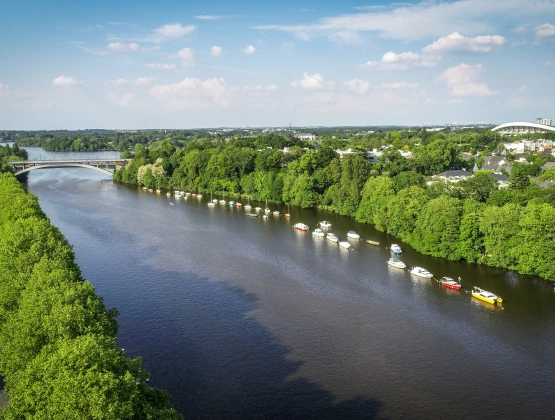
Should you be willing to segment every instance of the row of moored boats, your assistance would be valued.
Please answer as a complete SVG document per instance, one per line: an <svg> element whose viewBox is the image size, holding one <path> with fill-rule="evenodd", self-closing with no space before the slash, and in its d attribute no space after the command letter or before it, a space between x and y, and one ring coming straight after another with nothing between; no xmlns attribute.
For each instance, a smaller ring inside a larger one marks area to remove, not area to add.
<svg viewBox="0 0 555 420"><path fill-rule="evenodd" d="M323 231L326 230L332 226L330 222L326 221L323 221L318 224L320 227L315 229L312 233L312 236L324 238L331 242L336 243L341 247L347 249L352 249L352 244L347 241L340 241L338 237L334 233L330 232ZM307 231L310 229L308 225L302 223L298 223L293 226L296 230ZM351 239L360 239L360 235L355 232L351 230L347 233L347 237Z"/></svg>

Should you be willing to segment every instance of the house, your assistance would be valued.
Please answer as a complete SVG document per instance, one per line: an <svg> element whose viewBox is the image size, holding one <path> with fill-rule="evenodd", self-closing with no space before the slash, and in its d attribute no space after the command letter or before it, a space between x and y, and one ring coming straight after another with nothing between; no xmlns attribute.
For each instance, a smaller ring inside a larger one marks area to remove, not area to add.
<svg viewBox="0 0 555 420"><path fill-rule="evenodd" d="M512 165L505 157L501 156L488 156L484 158L483 166L479 169L484 170L490 170L496 173L501 174L503 168L507 173L510 173L512 169ZM474 171L477 167L475 164Z"/></svg>
<svg viewBox="0 0 555 420"><path fill-rule="evenodd" d="M550 180L544 181L540 181L538 177L531 177L531 179L533 179L539 187L544 188L546 188L552 185L555 185L555 181Z"/></svg>
<svg viewBox="0 0 555 420"><path fill-rule="evenodd" d="M464 170L449 170L435 175L431 178L435 180L440 180L452 182L456 182L472 177L474 174L471 172Z"/></svg>
<svg viewBox="0 0 555 420"><path fill-rule="evenodd" d="M373 149L373 150L368 152L367 155L368 160L372 163L377 164L378 162L378 158L383 155L383 152L376 150L378 149Z"/></svg>
<svg viewBox="0 0 555 420"><path fill-rule="evenodd" d="M341 159L345 156L343 155L356 154L351 148L349 148L345 150L340 150L338 149L334 151L338 154L339 154L340 159Z"/></svg>
<svg viewBox="0 0 555 420"><path fill-rule="evenodd" d="M526 163L527 161L526 159L528 155L526 154L520 154L515 156L515 161L521 163Z"/></svg>
<svg viewBox="0 0 555 420"><path fill-rule="evenodd" d="M504 175L500 174L491 174L491 175L498 183L499 188L505 188L509 186L508 177Z"/></svg>
<svg viewBox="0 0 555 420"><path fill-rule="evenodd" d="M466 152L462 152L464 153L461 153L461 158L467 162L476 157L470 153Z"/></svg>
<svg viewBox="0 0 555 420"><path fill-rule="evenodd" d="M550 168L555 167L555 162L548 162L541 167L542 171L544 171Z"/></svg>
<svg viewBox="0 0 555 420"><path fill-rule="evenodd" d="M305 133L299 133L295 136L301 140L306 140L313 141L316 139L316 135L315 134Z"/></svg>

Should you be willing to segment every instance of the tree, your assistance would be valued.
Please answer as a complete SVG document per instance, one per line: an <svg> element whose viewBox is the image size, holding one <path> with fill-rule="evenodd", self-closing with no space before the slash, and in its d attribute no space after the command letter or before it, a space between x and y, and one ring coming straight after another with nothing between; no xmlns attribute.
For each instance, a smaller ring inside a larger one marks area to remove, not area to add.
<svg viewBox="0 0 555 420"><path fill-rule="evenodd" d="M458 248L458 254L469 262L484 262L484 235L480 228L480 223L485 208L485 204L476 201L472 199L466 199L463 203L462 214L460 226L460 234Z"/></svg>
<svg viewBox="0 0 555 420"><path fill-rule="evenodd" d="M412 233L416 224L418 217L429 200L423 188L415 185L401 190L393 197L389 203L389 220L387 233L399 237L404 241L410 243Z"/></svg>
<svg viewBox="0 0 555 420"><path fill-rule="evenodd" d="M524 166L526 165L514 163L513 167L509 177L509 181L510 189L517 191L524 191L524 189L530 185L530 179Z"/></svg>
<svg viewBox="0 0 555 420"><path fill-rule="evenodd" d="M517 247L518 263L518 271L525 274L537 275L550 280L555 280L555 249L555 208L547 204L530 204L523 209L519 222L519 231L517 237L518 249Z"/></svg>
<svg viewBox="0 0 555 420"><path fill-rule="evenodd" d="M462 207L459 199L441 196L428 202L418 217L412 237L411 245L417 250L422 253L451 260L458 260L460 257L458 246Z"/></svg>
<svg viewBox="0 0 555 420"><path fill-rule="evenodd" d="M521 208L518 204L510 203L501 207L491 206L487 206L480 221L480 229L484 236L484 245L486 256L485 260L487 264L500 267L505 267L511 269L516 269L518 262L518 244L519 224Z"/></svg>
<svg viewBox="0 0 555 420"><path fill-rule="evenodd" d="M370 178L365 183L359 208L356 213L356 219L361 222L373 224L375 223L375 217L379 209L386 206L390 198L394 196L393 183L390 177L383 176Z"/></svg>
<svg viewBox="0 0 555 420"><path fill-rule="evenodd" d="M472 198L477 201L484 202L488 199L491 193L497 190L497 182L491 175L491 174L485 171L478 171L473 176L456 183L462 188L464 197Z"/></svg>
<svg viewBox="0 0 555 420"><path fill-rule="evenodd" d="M555 166L547 169L539 176L540 181L555 181Z"/></svg>

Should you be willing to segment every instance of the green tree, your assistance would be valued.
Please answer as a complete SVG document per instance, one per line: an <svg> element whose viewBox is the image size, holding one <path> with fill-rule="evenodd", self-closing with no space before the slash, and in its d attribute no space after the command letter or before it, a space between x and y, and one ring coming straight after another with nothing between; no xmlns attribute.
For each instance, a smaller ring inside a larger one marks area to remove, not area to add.
<svg viewBox="0 0 555 420"><path fill-rule="evenodd" d="M493 206L487 206L484 211L480 223L480 229L484 236L484 244L486 256L485 261L490 265L512 269L516 269L518 264L519 224L521 208L518 204L510 203L501 207Z"/></svg>
<svg viewBox="0 0 555 420"><path fill-rule="evenodd" d="M428 255L445 258L451 260L458 260L460 257L458 246L462 208L460 200L443 196L441 196L428 202L417 219L414 231L412 237L411 245L418 251Z"/></svg>
<svg viewBox="0 0 555 420"><path fill-rule="evenodd" d="M469 262L484 262L484 235L480 228L480 224L486 205L471 199L466 199L463 203L462 216L460 226L460 234L458 246L458 254Z"/></svg>

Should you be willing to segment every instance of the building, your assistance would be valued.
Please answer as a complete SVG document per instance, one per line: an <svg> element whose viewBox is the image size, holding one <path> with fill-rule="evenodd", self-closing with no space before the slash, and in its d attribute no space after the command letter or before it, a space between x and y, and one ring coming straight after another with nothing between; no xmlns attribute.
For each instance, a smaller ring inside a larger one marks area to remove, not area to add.
<svg viewBox="0 0 555 420"><path fill-rule="evenodd" d="M432 180L439 180L451 182L456 182L472 177L474 174L465 170L450 170L437 174L432 177Z"/></svg>
<svg viewBox="0 0 555 420"><path fill-rule="evenodd" d="M481 168L478 168L475 164L474 168L474 172L479 169L484 170L490 170L497 174L501 174L503 169L508 173L510 173L512 169L512 165L505 157L501 156L488 156L484 157L484 161Z"/></svg>
<svg viewBox="0 0 555 420"><path fill-rule="evenodd" d="M299 133L295 136L301 140L315 141L314 140L316 139L316 135L315 134L307 133Z"/></svg>
<svg viewBox="0 0 555 420"><path fill-rule="evenodd" d="M493 128L492 131L507 135L513 135L533 133L540 133L555 132L555 127L551 126L552 119L537 118L536 123L522 122L515 122L502 124Z"/></svg>

